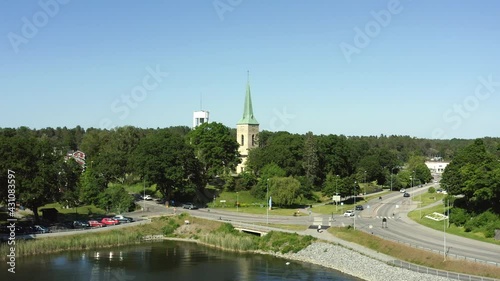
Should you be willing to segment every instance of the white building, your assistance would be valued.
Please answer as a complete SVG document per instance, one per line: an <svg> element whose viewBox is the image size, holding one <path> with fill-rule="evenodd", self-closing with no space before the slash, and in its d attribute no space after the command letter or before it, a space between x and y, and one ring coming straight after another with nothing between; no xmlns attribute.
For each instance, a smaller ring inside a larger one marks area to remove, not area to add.
<svg viewBox="0 0 500 281"><path fill-rule="evenodd" d="M435 173L440 174L444 172L444 170L449 163L450 162L436 161L426 161L425 163L431 172L431 173Z"/></svg>
<svg viewBox="0 0 500 281"><path fill-rule="evenodd" d="M193 129L204 123L208 123L209 121L209 112L207 111L201 110L199 111L194 111L193 114Z"/></svg>

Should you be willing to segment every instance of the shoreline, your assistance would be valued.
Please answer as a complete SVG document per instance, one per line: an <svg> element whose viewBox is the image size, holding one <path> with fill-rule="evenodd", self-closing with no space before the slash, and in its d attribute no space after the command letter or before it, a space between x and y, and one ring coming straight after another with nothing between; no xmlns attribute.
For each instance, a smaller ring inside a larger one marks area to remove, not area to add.
<svg viewBox="0 0 500 281"><path fill-rule="evenodd" d="M406 269L392 266L382 261L367 256L355 251L333 243L317 241L297 253L288 253L284 254L277 252L265 251L259 250L245 251L229 249L206 243L196 239L187 238L165 237L162 240L178 242L187 242L231 252L239 252L253 254L269 255L287 260L312 264L335 270L348 275L368 281L449 281L450 279L429 274L424 273L420 273ZM339 259L332 259L332 255L341 256Z"/></svg>

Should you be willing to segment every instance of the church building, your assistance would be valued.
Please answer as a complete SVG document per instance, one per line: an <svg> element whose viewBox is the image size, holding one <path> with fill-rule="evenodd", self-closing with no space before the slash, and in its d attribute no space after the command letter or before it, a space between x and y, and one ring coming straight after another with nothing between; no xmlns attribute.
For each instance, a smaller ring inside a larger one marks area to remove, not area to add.
<svg viewBox="0 0 500 281"><path fill-rule="evenodd" d="M237 141L239 144L239 153L241 156L241 163L237 166L236 171L238 174L244 171L245 169L249 150L257 146L257 135L259 132L259 122L255 119L253 111L250 87L249 80L248 78L247 84L244 105L243 115L237 124Z"/></svg>

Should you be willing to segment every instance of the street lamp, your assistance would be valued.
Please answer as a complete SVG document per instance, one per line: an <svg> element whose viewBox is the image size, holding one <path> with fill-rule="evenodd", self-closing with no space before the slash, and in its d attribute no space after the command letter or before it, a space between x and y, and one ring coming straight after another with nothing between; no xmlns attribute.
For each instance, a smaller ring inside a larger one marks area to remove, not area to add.
<svg viewBox="0 0 500 281"><path fill-rule="evenodd" d="M237 208L237 212L239 212L239 194L240 193L236 192L237 196L236 204Z"/></svg>
<svg viewBox="0 0 500 281"><path fill-rule="evenodd" d="M146 208L145 207L145 201L146 203L145 196L145 179L143 179L143 210L144 212Z"/></svg>
<svg viewBox="0 0 500 281"><path fill-rule="evenodd" d="M338 179L339 175L336 175L335 186L336 184L336 196L338 196ZM338 211L338 201L335 202L336 207L336 211Z"/></svg>
<svg viewBox="0 0 500 281"><path fill-rule="evenodd" d="M364 179L365 186L364 187L364 195L366 195L366 186L367 182L366 179L367 175L367 171L365 169L364 174L365 178Z"/></svg>
<svg viewBox="0 0 500 281"><path fill-rule="evenodd" d="M398 167L393 167L391 170L391 186L390 190L392 191L393 183L392 178L393 180L393 170Z"/></svg>
<svg viewBox="0 0 500 281"><path fill-rule="evenodd" d="M353 193L354 195L354 205L356 202L356 186L357 182L355 180L354 185Z"/></svg>
<svg viewBox="0 0 500 281"><path fill-rule="evenodd" d="M267 179L266 182L266 188L267 186L266 195L266 223L269 224L269 179Z"/></svg>

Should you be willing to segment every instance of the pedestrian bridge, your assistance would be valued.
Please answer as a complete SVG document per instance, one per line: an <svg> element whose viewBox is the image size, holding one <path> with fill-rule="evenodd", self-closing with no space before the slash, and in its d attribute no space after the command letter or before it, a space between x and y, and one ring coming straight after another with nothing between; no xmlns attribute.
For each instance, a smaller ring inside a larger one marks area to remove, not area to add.
<svg viewBox="0 0 500 281"><path fill-rule="evenodd" d="M264 236L269 232L261 230L253 229L246 227L237 227L233 228L241 232L247 233L258 236Z"/></svg>

